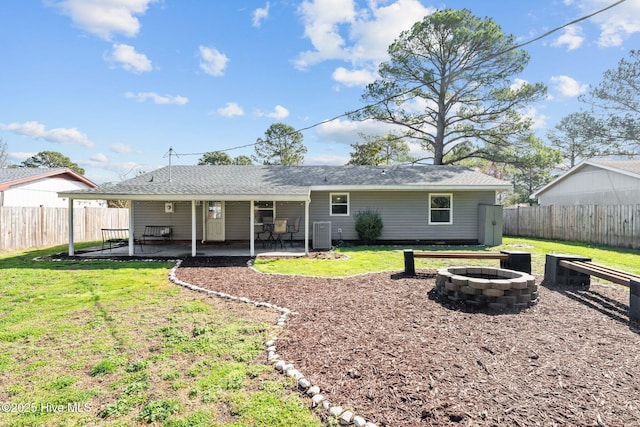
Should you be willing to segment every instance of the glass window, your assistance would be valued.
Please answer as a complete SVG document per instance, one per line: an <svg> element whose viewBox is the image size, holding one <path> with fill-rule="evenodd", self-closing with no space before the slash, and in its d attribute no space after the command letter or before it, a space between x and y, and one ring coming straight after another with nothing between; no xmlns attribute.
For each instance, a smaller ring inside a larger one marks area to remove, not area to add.
<svg viewBox="0 0 640 427"><path fill-rule="evenodd" d="M268 223L273 223L273 219L275 218L275 203L272 201L254 201L254 219L255 223L259 224Z"/></svg>
<svg viewBox="0 0 640 427"><path fill-rule="evenodd" d="M208 219L222 219L222 202L217 201L215 202L208 202Z"/></svg>
<svg viewBox="0 0 640 427"><path fill-rule="evenodd" d="M429 224L452 224L452 194L429 194Z"/></svg>
<svg viewBox="0 0 640 427"><path fill-rule="evenodd" d="M342 215L346 216L349 215L349 193L330 193L330 215Z"/></svg>

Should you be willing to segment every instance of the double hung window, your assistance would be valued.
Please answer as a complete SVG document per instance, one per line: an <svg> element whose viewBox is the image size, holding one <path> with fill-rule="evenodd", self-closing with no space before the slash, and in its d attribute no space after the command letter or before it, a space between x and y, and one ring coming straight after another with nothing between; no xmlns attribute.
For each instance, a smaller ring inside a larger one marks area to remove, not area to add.
<svg viewBox="0 0 640 427"><path fill-rule="evenodd" d="M452 194L446 193L434 193L429 195L429 224L453 224L452 205Z"/></svg>
<svg viewBox="0 0 640 427"><path fill-rule="evenodd" d="M349 193L330 193L330 215L335 216L349 216Z"/></svg>

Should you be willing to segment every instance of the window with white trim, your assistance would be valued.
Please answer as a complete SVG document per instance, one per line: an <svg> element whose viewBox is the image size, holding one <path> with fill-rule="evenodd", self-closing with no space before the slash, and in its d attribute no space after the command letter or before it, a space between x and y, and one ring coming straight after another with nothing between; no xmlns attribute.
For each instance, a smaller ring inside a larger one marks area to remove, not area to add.
<svg viewBox="0 0 640 427"><path fill-rule="evenodd" d="M268 223L272 223L275 217L275 202L271 201L254 201L254 222L257 224L262 224L266 222Z"/></svg>
<svg viewBox="0 0 640 427"><path fill-rule="evenodd" d="M429 195L429 224L452 224L453 222L452 208L453 202L452 203L453 196L449 193L434 193Z"/></svg>
<svg viewBox="0 0 640 427"><path fill-rule="evenodd" d="M330 215L335 216L349 216L349 193L330 193Z"/></svg>

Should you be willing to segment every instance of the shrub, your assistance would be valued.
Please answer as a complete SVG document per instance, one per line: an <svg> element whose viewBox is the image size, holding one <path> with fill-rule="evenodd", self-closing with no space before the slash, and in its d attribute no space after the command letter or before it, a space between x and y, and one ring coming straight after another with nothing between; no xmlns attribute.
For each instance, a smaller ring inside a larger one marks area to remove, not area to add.
<svg viewBox="0 0 640 427"><path fill-rule="evenodd" d="M378 238L381 235L383 226L382 219L378 212L369 209L364 211L359 211L356 215L356 223L355 225L356 231L360 239L367 245L375 243Z"/></svg>

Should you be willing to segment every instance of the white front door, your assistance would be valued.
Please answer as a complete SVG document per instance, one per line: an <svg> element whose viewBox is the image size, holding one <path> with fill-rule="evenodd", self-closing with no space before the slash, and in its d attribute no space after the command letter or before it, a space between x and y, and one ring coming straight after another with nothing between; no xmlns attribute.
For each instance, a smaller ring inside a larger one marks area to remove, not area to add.
<svg viewBox="0 0 640 427"><path fill-rule="evenodd" d="M225 206L223 201L208 201L206 208L206 239L209 241L225 241L225 221L224 208Z"/></svg>

